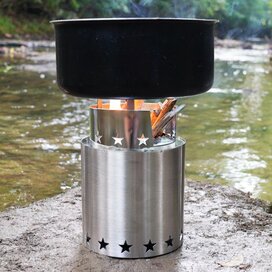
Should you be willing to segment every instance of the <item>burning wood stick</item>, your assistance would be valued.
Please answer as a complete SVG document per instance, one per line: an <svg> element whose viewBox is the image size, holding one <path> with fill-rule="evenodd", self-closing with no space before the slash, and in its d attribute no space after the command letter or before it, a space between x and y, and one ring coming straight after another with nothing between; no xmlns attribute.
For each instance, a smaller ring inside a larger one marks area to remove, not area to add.
<svg viewBox="0 0 272 272"><path fill-rule="evenodd" d="M155 122L160 112L160 110L153 110L150 115L151 120L151 124L152 126Z"/></svg>
<svg viewBox="0 0 272 272"><path fill-rule="evenodd" d="M136 110L140 110L141 109L143 104L144 104L144 100L140 100L136 99L138 100L134 100L134 106Z"/></svg>
<svg viewBox="0 0 272 272"><path fill-rule="evenodd" d="M153 125L157 118L161 110L162 105L163 104L159 102L159 103L156 104L156 107L151 110L150 116L151 122L151 126Z"/></svg>
<svg viewBox="0 0 272 272"><path fill-rule="evenodd" d="M152 125L152 133L153 137L161 136L162 135L162 131L163 129L174 116L185 107L185 105L181 105L168 112L163 116L160 119L153 127Z"/></svg>
<svg viewBox="0 0 272 272"><path fill-rule="evenodd" d="M153 115L152 117L151 115L151 119L152 131L156 125L160 120L167 112L171 111L176 103L177 100L174 98L167 98L163 103L160 111L157 117ZM153 123L152 121L153 118Z"/></svg>
<svg viewBox="0 0 272 272"><path fill-rule="evenodd" d="M102 99L97 99L97 108L102 108L103 106Z"/></svg>

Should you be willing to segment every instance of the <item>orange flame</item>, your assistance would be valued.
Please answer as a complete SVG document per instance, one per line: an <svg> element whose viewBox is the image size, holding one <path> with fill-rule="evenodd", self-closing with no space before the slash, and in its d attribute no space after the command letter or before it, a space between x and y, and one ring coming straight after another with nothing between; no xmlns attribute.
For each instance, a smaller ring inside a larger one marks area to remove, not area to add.
<svg viewBox="0 0 272 272"><path fill-rule="evenodd" d="M120 110L121 108L121 100L112 99L114 100L110 100L110 105L109 109L114 110Z"/></svg>

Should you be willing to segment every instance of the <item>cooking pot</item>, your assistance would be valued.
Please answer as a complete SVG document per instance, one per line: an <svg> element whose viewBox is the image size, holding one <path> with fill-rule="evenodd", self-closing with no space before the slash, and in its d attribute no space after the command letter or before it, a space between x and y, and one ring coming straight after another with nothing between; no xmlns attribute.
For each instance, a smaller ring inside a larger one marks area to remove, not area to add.
<svg viewBox="0 0 272 272"><path fill-rule="evenodd" d="M118 98L122 99L137 98L158 98L171 96L175 97L195 95L206 91L212 86L214 70L214 30L215 20L160 18L123 18L114 19L88 19L60 20L52 21L55 28L57 69L57 80L60 87L64 92L75 96L95 98Z"/></svg>

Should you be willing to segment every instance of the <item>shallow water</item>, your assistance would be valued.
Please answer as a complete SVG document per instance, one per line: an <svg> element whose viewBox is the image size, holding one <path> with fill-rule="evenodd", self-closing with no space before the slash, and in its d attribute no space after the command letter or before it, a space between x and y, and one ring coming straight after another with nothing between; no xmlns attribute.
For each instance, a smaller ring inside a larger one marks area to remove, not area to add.
<svg viewBox="0 0 272 272"><path fill-rule="evenodd" d="M251 192L256 197L267 200L272 201L272 109L271 105L272 97L272 65L268 60L268 52L264 50L221 49L216 51L215 79L214 88L207 93L199 96L184 99L187 105L187 110L184 116L180 116L180 132L187 140L187 177L198 180L231 185L246 192Z"/></svg>
<svg viewBox="0 0 272 272"><path fill-rule="evenodd" d="M60 92L56 84L54 72L54 53L45 51L22 60L8 58L0 60L0 211L12 205L23 205L50 196L77 185L80 178L80 148L79 139L88 134L88 107L90 100L76 98L65 95ZM206 94L188 98L184 98L181 102L186 104L186 108L178 119L178 134L187 140L186 153L186 176L191 179L231 185L247 192L251 192L257 197L272 201L272 149L271 145L272 133L272 76L271 65L268 61L267 49L262 48L254 50L228 49L217 49L216 54L215 81L214 88Z"/></svg>

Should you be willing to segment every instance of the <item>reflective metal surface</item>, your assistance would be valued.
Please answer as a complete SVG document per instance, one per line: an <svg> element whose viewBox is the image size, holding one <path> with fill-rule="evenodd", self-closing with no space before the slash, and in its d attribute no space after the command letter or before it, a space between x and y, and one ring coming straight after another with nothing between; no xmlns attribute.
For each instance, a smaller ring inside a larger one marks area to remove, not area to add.
<svg viewBox="0 0 272 272"><path fill-rule="evenodd" d="M180 247L182 243L183 223L184 165L184 152L185 144L184 140L177 140L174 144L145 149L133 150L104 146L96 143L86 137L82 142L82 185L83 207L83 224L84 244L90 249L98 253L114 257L127 258L143 258L157 256L171 252Z"/></svg>
<svg viewBox="0 0 272 272"><path fill-rule="evenodd" d="M169 121L164 129L165 136L154 139L153 140L150 117L150 110L118 110L98 109L95 107L90 107L90 137L94 142L109 146L115 146L121 148L139 149L153 146L173 143L175 141L176 121L176 116L173 117L171 121Z"/></svg>

